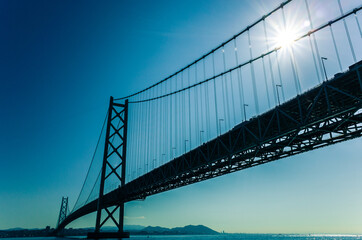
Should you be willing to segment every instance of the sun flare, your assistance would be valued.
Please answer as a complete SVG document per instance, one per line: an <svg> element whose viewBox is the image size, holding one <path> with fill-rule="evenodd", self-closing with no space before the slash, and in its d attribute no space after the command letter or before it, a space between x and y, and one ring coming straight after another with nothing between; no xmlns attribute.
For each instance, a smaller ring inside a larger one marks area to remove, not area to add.
<svg viewBox="0 0 362 240"><path fill-rule="evenodd" d="M280 32L279 33L276 40L277 42L277 46L282 47L282 48L291 46L294 42L294 41L297 37L295 32L288 30Z"/></svg>

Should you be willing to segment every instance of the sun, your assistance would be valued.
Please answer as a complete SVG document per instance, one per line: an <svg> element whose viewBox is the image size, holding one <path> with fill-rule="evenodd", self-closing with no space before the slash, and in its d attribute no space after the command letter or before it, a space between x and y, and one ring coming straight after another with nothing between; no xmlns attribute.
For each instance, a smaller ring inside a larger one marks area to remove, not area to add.
<svg viewBox="0 0 362 240"><path fill-rule="evenodd" d="M286 30L284 31L280 31L276 37L277 47L286 48L291 46L294 42L297 37L296 33L294 31L290 30Z"/></svg>

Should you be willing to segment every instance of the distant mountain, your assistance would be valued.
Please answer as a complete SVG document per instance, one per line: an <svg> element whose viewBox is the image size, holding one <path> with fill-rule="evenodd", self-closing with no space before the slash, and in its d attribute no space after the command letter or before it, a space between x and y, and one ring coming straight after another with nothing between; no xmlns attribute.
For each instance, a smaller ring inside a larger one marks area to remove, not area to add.
<svg viewBox="0 0 362 240"><path fill-rule="evenodd" d="M167 231L171 231L169 230L171 229L157 226L149 226L147 227L146 227L141 230L142 232L146 232L150 234L160 234Z"/></svg>
<svg viewBox="0 0 362 240"><path fill-rule="evenodd" d="M201 225L187 225L189 226L173 228L170 231L177 234L184 234L201 235L210 235L219 234L219 233L205 226Z"/></svg>
<svg viewBox="0 0 362 240"><path fill-rule="evenodd" d="M18 228L13 228L1 230L2 231L13 231L26 230L24 228L16 227Z"/></svg>
<svg viewBox="0 0 362 240"><path fill-rule="evenodd" d="M146 227L139 225L124 225L124 231L139 231L144 229ZM102 226L102 231L117 231L118 229L117 227L113 226L104 226L103 228Z"/></svg>
<svg viewBox="0 0 362 240"><path fill-rule="evenodd" d="M29 230L29 231L36 230L42 230L38 228L27 229L19 227L15 227L17 228L13 228L1 230L0 231L21 231L26 230L24 231Z"/></svg>
<svg viewBox="0 0 362 240"><path fill-rule="evenodd" d="M139 225L125 225L124 228L125 231L129 231L140 230L144 229L146 227Z"/></svg>
<svg viewBox="0 0 362 240"><path fill-rule="evenodd" d="M148 235L146 234L153 235L212 235L219 234L219 233L205 226L201 225L196 225L198 226L192 225L187 225L189 226L172 228L167 228L156 226L157 227L150 226L146 227L140 231L132 232L131 230L131 234L141 234Z"/></svg>

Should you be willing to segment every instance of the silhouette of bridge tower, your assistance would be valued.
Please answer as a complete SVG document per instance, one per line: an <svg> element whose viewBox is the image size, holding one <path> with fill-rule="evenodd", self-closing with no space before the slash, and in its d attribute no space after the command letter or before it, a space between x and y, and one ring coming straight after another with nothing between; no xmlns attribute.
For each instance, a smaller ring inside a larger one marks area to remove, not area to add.
<svg viewBox="0 0 362 240"><path fill-rule="evenodd" d="M62 197L62 199L60 209L57 225L57 229L59 225L62 221L63 222L67 215L68 211L68 197Z"/></svg>
<svg viewBox="0 0 362 240"><path fill-rule="evenodd" d="M108 112L104 150L103 157L103 161L101 173L100 188L97 206L97 214L96 219L95 232L88 233L88 238L125 238L129 237L129 233L123 231L124 213L124 202L120 202L110 210L110 206L107 200L104 196L104 186L107 179L114 175L119 182L119 187L123 187L125 183L127 136L128 106L128 100L123 104L114 103L112 96L110 100ZM100 232L101 228L108 220L112 220L115 225L117 226L118 230L117 232ZM117 210L119 211L118 218L114 216ZM106 216L102 221L102 212L106 214Z"/></svg>

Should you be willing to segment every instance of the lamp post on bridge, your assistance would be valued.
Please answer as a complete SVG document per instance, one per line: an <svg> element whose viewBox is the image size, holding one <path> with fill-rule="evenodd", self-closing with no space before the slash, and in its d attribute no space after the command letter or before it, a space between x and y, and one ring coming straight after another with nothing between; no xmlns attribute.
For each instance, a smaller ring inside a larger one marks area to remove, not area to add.
<svg viewBox="0 0 362 240"><path fill-rule="evenodd" d="M184 139L185 145L184 144L185 148L185 152L186 154L187 147L186 143L188 142L187 138L185 141Z"/></svg>
<svg viewBox="0 0 362 240"><path fill-rule="evenodd" d="M202 133L204 133L204 131L202 130L200 130L200 146L202 143Z"/></svg>
<svg viewBox="0 0 362 240"><path fill-rule="evenodd" d="M225 120L221 118L220 120L219 118L219 127L220 131L219 135L221 135L222 131L221 130L221 122Z"/></svg>
<svg viewBox="0 0 362 240"><path fill-rule="evenodd" d="M175 151L176 152L176 147L172 147L172 152L171 150L172 154L171 158L173 159L175 157L176 153L175 153L174 155L174 149Z"/></svg>
<svg viewBox="0 0 362 240"><path fill-rule="evenodd" d="M155 168L156 164L156 159L153 159L153 170Z"/></svg>
<svg viewBox="0 0 362 240"><path fill-rule="evenodd" d="M166 163L165 162L163 159L166 155L164 152L162 155L162 164Z"/></svg>
<svg viewBox="0 0 362 240"><path fill-rule="evenodd" d="M246 107L250 105L247 104L243 104L244 115L245 121L247 120L246 111Z"/></svg>
<svg viewBox="0 0 362 240"><path fill-rule="evenodd" d="M327 59L326 57L321 57L321 60L324 72L325 76L325 81L329 80L328 79L325 66L324 61L324 60L328 60Z"/></svg>
<svg viewBox="0 0 362 240"><path fill-rule="evenodd" d="M278 88L280 88L278 87L282 88L282 85L280 84L276 84L277 97L278 101L278 105L280 105L280 100Z"/></svg>

